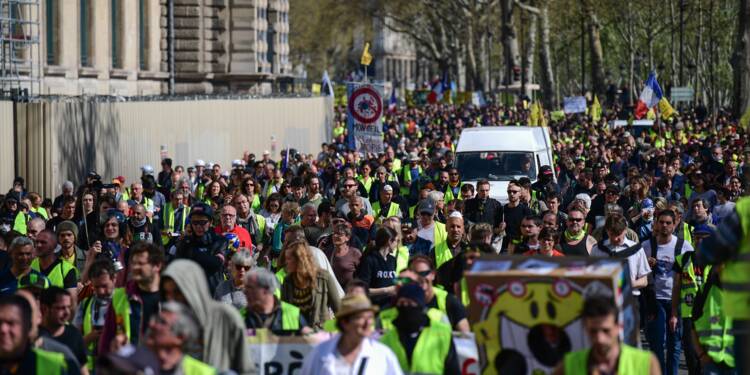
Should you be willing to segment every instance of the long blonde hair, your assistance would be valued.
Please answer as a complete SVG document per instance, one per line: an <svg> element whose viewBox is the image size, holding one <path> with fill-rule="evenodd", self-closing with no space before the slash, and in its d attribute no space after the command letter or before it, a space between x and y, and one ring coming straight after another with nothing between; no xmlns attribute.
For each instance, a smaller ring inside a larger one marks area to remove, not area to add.
<svg viewBox="0 0 750 375"><path fill-rule="evenodd" d="M302 289L306 289L315 285L319 270L317 264L313 258L312 253L305 241L295 241L287 246L284 252L285 263L288 263L288 258L293 257L296 261L296 269L293 273L293 281L295 286Z"/></svg>

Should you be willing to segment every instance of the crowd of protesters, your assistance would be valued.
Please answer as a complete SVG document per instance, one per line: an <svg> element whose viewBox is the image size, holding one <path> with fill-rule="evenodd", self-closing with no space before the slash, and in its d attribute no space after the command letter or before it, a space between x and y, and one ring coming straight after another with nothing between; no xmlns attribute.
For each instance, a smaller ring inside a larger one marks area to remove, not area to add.
<svg viewBox="0 0 750 375"><path fill-rule="evenodd" d="M451 331L470 332L465 272L481 254L505 253L529 256L598 256L625 259L651 355L620 344L618 315L610 300L591 299L582 310L592 347L590 357L566 356L559 373L575 373L578 365L604 373L618 373L618 359L646 372L676 374L682 354L691 374L736 373L730 318L722 311L720 274L725 256L715 255L713 268L696 251L707 238L730 253L742 237L716 236L717 228L736 228L750 172L750 143L744 130L729 116L688 111L648 128L610 126L616 110L595 121L585 115L569 115L547 124L554 146L555 165L540 166L537 180L522 177L509 183L506 203L494 199L488 180L465 185L453 158L460 131L466 127L527 124L529 113L520 102L515 107L432 105L389 112L384 119L384 153L362 155L348 147L345 110L338 110L332 139L315 155L284 149L276 159L267 151L258 156L249 152L227 166L198 160L185 167L162 158L160 172L146 164L138 181L91 172L83 182L64 182L58 196L47 199L29 190L20 176L2 199L0 216L0 373L130 373L150 367L161 373L257 372L244 340L247 333L266 328L277 335L340 332L333 340L318 345L305 361L303 374L336 374L461 373ZM374 341L373 329L382 335Z"/></svg>

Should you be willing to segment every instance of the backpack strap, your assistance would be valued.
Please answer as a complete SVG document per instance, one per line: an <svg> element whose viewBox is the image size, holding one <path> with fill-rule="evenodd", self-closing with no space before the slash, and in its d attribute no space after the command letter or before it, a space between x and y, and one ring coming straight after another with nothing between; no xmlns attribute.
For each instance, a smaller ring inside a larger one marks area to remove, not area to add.
<svg viewBox="0 0 750 375"><path fill-rule="evenodd" d="M674 249L674 255L675 259L680 255L685 241L684 238L678 238Z"/></svg>
<svg viewBox="0 0 750 375"><path fill-rule="evenodd" d="M651 257L656 259L657 258L658 246L655 236L652 236L649 241L650 243Z"/></svg>
<svg viewBox="0 0 750 375"><path fill-rule="evenodd" d="M608 247L604 245L604 241L603 240L599 242L596 245L598 249L605 253L609 256L612 257L614 256L612 250Z"/></svg>
<svg viewBox="0 0 750 375"><path fill-rule="evenodd" d="M641 244L637 243L635 245L631 246L624 250L613 254L613 257L622 259L630 257L630 256L635 254L642 249L642 248Z"/></svg>

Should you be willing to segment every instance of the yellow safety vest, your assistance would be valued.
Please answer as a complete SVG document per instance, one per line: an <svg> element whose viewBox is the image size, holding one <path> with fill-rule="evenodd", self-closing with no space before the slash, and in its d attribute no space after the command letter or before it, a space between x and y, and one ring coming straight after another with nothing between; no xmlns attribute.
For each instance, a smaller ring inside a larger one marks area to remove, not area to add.
<svg viewBox="0 0 750 375"><path fill-rule="evenodd" d="M44 275L49 279L51 286L55 286L57 287L64 288L64 280L69 272L75 272L77 276L78 272L74 265L71 264L66 261L62 260L49 272L49 274ZM42 273L40 269L40 265L39 258L35 258L31 264L31 268L36 271Z"/></svg>
<svg viewBox="0 0 750 375"><path fill-rule="evenodd" d="M420 333L411 356L411 361L407 358L405 349L400 341L398 331L395 329L387 331L381 338L380 341L391 349L396 356L402 369L405 373L422 374L437 374L442 375L444 371L444 362L449 352L452 340L452 334L450 325L443 323L431 321L429 326L424 328Z"/></svg>
<svg viewBox="0 0 750 375"><path fill-rule="evenodd" d="M651 356L650 352L638 349L621 343L620 345L621 351L617 369L617 374L646 374L650 373ZM588 374L588 357L591 349L585 349L568 353L564 356L564 373L567 375Z"/></svg>
<svg viewBox="0 0 750 375"><path fill-rule="evenodd" d="M184 354L182 362L182 368L184 375L210 375L217 374L217 370L213 367L190 356Z"/></svg>
<svg viewBox="0 0 750 375"><path fill-rule="evenodd" d="M721 273L721 280L724 291L723 299L724 303L724 310L727 316L737 319L750 320L750 282L750 197L744 197L739 199L736 203L735 209L739 216L742 229L742 235L736 257L727 262Z"/></svg>

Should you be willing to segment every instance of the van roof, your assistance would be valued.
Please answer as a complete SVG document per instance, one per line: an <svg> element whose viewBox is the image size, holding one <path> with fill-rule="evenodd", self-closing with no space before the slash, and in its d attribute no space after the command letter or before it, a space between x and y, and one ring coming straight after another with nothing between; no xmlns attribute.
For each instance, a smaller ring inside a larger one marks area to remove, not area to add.
<svg viewBox="0 0 750 375"><path fill-rule="evenodd" d="M462 132L455 152L491 151L527 151L532 152L545 150L547 146L545 140L545 133L547 129L543 127L511 126L490 126L486 127L476 127L464 129Z"/></svg>

